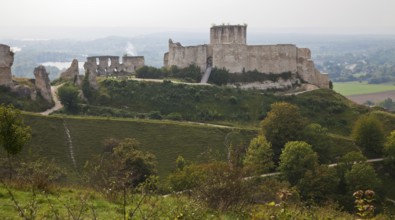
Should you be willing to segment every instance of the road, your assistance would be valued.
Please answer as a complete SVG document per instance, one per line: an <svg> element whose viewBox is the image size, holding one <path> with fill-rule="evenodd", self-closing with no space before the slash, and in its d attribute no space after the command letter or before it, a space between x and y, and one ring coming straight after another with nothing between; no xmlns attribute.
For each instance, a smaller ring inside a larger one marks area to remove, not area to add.
<svg viewBox="0 0 395 220"><path fill-rule="evenodd" d="M60 101L58 97L57 92L59 87L63 86L63 84L62 84L55 86L51 86L51 90L52 98L55 104L52 108L46 110L46 111L39 113L43 115L48 115L55 111L59 110L59 109L63 108L63 106Z"/></svg>
<svg viewBox="0 0 395 220"><path fill-rule="evenodd" d="M280 175L280 172L274 172L272 173L263 174L259 176L256 176L246 177L243 179L247 180L257 177L263 177L263 178L267 177ZM369 163L380 162L384 160L384 158L377 158L375 159L368 159L367 162ZM335 164L329 164L328 167L334 167L338 165L338 163L333 163Z"/></svg>

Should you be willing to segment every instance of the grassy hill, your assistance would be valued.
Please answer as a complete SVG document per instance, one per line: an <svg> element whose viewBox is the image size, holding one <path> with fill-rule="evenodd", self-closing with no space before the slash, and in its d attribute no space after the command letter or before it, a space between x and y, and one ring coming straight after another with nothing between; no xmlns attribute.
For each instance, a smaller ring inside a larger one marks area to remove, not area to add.
<svg viewBox="0 0 395 220"><path fill-rule="evenodd" d="M357 105L332 90L322 89L303 93L298 95L280 96L255 90L243 90L226 87L185 85L166 82L160 83L106 80L102 84L100 95L94 104L84 106L80 116L42 116L34 114L24 113L25 122L32 127L33 138L30 144L24 149L24 156L31 152L51 158L64 167L74 168L66 131L70 133L72 148L77 169L81 169L86 161L103 150L103 141L109 138L136 138L141 144L141 148L155 154L158 158L160 175L165 176L174 168L174 162L178 155L182 155L188 160L199 160L199 155L209 150L216 152L221 155L219 159L226 159L226 148L225 143L230 139L242 141L246 147L250 139L257 135L260 128L259 123L270 110L270 104L279 101L286 101L298 106L303 116L311 123L317 123L329 129L334 145L330 152L332 161L349 151L358 149L349 137L353 125L359 116L371 112L369 108ZM163 116L174 113L179 113L183 120L200 121L208 123L225 124L232 127L217 127L201 125L184 121L154 120L147 119L152 111L157 111ZM372 113L377 115L384 124L387 132L395 128L395 117L391 114L377 111ZM137 115L126 117L133 112L142 112L148 115L143 117ZM128 113L122 117L115 118L110 115L118 116L119 112ZM99 113L107 117L88 116Z"/></svg>
<svg viewBox="0 0 395 220"><path fill-rule="evenodd" d="M196 121L237 126L248 126L259 127L259 123L270 110L270 105L275 102L284 101L297 105L301 110L303 115L312 122L318 123L327 128L332 132L344 135L349 135L352 124L359 115L367 112L368 108L356 105L341 95L329 89L322 89L304 93L299 95L280 96L269 92L263 92L259 90L242 90L237 88L212 86L178 84L165 81L161 83L155 82L122 81L107 79L101 82L101 89L96 98L82 108L79 114L84 115L113 116L117 117L148 118L168 118L172 115L179 115L178 120Z"/></svg>
<svg viewBox="0 0 395 220"><path fill-rule="evenodd" d="M24 120L27 125L31 126L33 134L32 140L29 145L25 148L24 153L26 155L30 152L34 152L41 156L45 156L50 159L53 158L56 162L65 167L73 168L73 163L71 158L65 126L69 131L73 147L74 158L78 169L82 168L86 160L90 159L94 155L103 152L103 141L108 138L115 138L119 139L128 138L136 138L141 144L141 149L152 152L157 156L159 173L162 175L169 173L174 167L174 162L178 155L181 155L188 160L197 160L198 156L209 149L214 149L218 151L222 157L221 159L225 159L226 146L224 145L225 137L237 137L246 143L257 134L257 129L243 129L207 126L182 122L151 120L118 119L114 118L84 117L46 116L31 114L23 114Z"/></svg>

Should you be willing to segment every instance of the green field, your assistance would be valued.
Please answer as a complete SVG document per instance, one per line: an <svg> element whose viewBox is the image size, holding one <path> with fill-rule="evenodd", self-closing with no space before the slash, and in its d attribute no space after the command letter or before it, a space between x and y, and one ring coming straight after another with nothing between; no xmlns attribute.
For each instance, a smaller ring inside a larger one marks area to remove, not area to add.
<svg viewBox="0 0 395 220"><path fill-rule="evenodd" d="M363 94L367 94L395 90L395 85L383 84L368 84L365 82L361 82L355 81L353 82L335 82L333 88L335 91L345 96Z"/></svg>
<svg viewBox="0 0 395 220"><path fill-rule="evenodd" d="M114 138L118 139L129 138L136 138L141 144L141 149L151 152L157 156L158 162L158 170L161 177L167 174L173 169L174 162L178 155L181 155L187 159L196 161L201 154L209 149L217 150L224 160L226 156L225 136L239 138L248 143L250 139L257 135L257 129L242 129L224 128L200 125L183 122L179 122L152 120L139 120L92 117L77 117L43 116L32 114L24 114L23 116L26 124L32 127L32 140L28 146L23 149L26 156L29 152L52 159L63 167L73 168L67 136L65 131L64 122L70 133L72 142L75 161L78 169L82 168L87 160L103 151L103 141L108 138Z"/></svg>

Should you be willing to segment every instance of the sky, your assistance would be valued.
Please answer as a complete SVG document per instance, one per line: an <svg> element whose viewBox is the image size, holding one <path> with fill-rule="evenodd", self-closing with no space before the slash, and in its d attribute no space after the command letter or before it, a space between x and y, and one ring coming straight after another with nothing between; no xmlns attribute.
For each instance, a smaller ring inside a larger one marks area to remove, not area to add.
<svg viewBox="0 0 395 220"><path fill-rule="evenodd" d="M29 37L45 30L43 34L55 34L58 30L76 28L80 30L92 28L107 28L112 29L126 28L144 30L155 30L159 31L179 29L186 30L207 30L214 24L248 24L249 30L256 30L292 32L300 32L307 31L320 33L349 34L357 33L364 34L395 34L395 0L241 0L118 0L1 0L0 27L0 37Z"/></svg>

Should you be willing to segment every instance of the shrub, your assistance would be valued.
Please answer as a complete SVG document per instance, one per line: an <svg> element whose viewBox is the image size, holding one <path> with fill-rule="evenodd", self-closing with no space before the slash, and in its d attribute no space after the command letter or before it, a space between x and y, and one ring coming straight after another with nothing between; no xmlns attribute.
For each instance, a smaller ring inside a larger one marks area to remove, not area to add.
<svg viewBox="0 0 395 220"><path fill-rule="evenodd" d="M66 172L62 169L56 165L54 161L48 161L43 158L38 159L33 161L22 161L17 169L16 180L20 183L25 184L29 184L36 189L47 191L53 186L53 184L57 183L66 177Z"/></svg>
<svg viewBox="0 0 395 220"><path fill-rule="evenodd" d="M182 116L181 114L176 112L173 112L171 113L166 116L166 119L180 121L182 120Z"/></svg>
<svg viewBox="0 0 395 220"><path fill-rule="evenodd" d="M224 68L220 69L215 67L216 68L213 68L210 74L210 76L208 80L209 83L212 83L218 85L225 85L228 83L229 75L229 71Z"/></svg>
<svg viewBox="0 0 395 220"><path fill-rule="evenodd" d="M148 116L150 119L154 119L161 120L162 118L162 116L160 112L158 111L153 111L149 112Z"/></svg>
<svg viewBox="0 0 395 220"><path fill-rule="evenodd" d="M78 88L74 86L69 84L65 84L65 85L60 88L59 87L58 93L61 103L63 104L66 111L72 113L77 113L79 110L79 104L80 100L78 96L79 94Z"/></svg>

